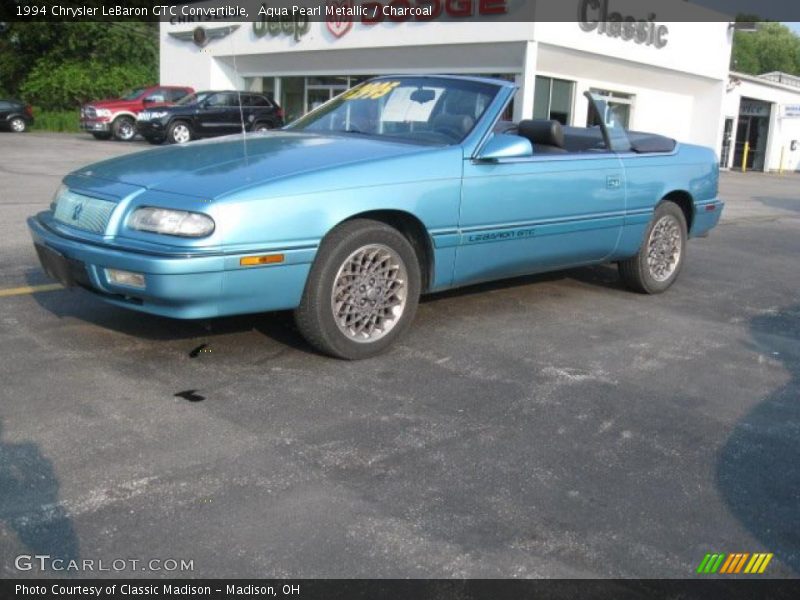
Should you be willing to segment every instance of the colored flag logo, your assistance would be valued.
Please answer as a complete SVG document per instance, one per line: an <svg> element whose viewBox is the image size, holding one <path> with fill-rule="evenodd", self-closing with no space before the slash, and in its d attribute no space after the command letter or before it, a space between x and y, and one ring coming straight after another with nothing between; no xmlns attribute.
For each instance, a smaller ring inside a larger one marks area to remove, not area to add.
<svg viewBox="0 0 800 600"><path fill-rule="evenodd" d="M762 574L773 557L773 553L732 553L728 554L722 553L707 553L697 568L696 573L701 574Z"/></svg>

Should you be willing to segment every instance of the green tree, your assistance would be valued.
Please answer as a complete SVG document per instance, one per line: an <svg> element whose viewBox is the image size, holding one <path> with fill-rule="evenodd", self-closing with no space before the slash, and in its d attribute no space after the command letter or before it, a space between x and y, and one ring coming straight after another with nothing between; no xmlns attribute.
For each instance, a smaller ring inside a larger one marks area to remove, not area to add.
<svg viewBox="0 0 800 600"><path fill-rule="evenodd" d="M731 65L732 69L740 72L757 75L773 71L781 71L800 76L800 39L791 29L780 23L768 22L759 24L756 32L736 31L734 36Z"/></svg>
<svg viewBox="0 0 800 600"><path fill-rule="evenodd" d="M116 95L128 88L158 82L158 24L138 22L10 22L0 29L0 90L48 109L71 109L83 101L101 96Z"/></svg>

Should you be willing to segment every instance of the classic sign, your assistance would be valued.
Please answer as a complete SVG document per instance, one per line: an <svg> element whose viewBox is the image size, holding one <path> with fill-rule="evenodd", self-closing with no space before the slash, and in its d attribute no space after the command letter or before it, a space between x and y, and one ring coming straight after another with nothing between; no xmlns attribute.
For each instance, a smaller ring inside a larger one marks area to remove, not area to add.
<svg viewBox="0 0 800 600"><path fill-rule="evenodd" d="M580 0L578 11L578 23L582 30L588 32L595 31L599 34L604 34L610 37L619 38L624 41L630 41L659 49L664 48L668 43L668 26L655 23L656 15L651 12L646 19L637 19L631 15L626 16L610 9L610 0Z"/></svg>

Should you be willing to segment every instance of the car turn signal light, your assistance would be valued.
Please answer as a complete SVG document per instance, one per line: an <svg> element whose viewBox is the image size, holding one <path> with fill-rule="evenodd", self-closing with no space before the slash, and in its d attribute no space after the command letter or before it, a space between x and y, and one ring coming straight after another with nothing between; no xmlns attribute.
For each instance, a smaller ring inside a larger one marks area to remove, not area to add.
<svg viewBox="0 0 800 600"><path fill-rule="evenodd" d="M240 266L253 266L269 264L275 264L284 262L284 254L273 254L269 255L251 256L244 257L240 259Z"/></svg>

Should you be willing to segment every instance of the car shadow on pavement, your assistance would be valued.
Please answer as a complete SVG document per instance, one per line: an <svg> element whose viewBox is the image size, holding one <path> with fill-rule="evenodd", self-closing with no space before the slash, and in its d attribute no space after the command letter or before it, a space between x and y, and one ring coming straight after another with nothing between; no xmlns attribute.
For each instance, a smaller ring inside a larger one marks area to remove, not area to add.
<svg viewBox="0 0 800 600"><path fill-rule="evenodd" d="M308 352L313 351L297 330L290 311L190 320L173 319L144 313L108 304L90 292L79 288L34 294L33 298L40 306L60 319L69 317L130 336L156 341L175 341L213 338L217 336L255 331L288 347ZM27 276L29 286L43 283L37 272L33 272Z"/></svg>
<svg viewBox="0 0 800 600"><path fill-rule="evenodd" d="M764 551L774 553L776 558L800 575L800 437L800 323L800 304L778 312L757 316L750 321L750 328L755 350L769 359L780 361L791 376L790 381L770 394L738 423L718 456L717 471L717 486L731 511L764 547Z"/></svg>
<svg viewBox="0 0 800 600"><path fill-rule="evenodd" d="M522 287L542 283L562 282L570 279L590 285L615 290L627 290L619 277L618 271L615 265L604 264L549 272L533 275L525 275L507 279L494 280L435 293L422 298L420 302L436 301L448 298L467 296L492 291Z"/></svg>
<svg viewBox="0 0 800 600"><path fill-rule="evenodd" d="M800 197L796 198L776 197L755 197L754 200L760 202L766 206L772 208L777 208L779 209L800 212Z"/></svg>
<svg viewBox="0 0 800 600"><path fill-rule="evenodd" d="M15 532L19 540L31 555L48 555L51 560L64 560L63 568L70 561L79 559L79 543L71 519L59 501L59 482L51 462L41 452L36 444L31 442L11 443L3 440L2 420L0 423L0 520L6 528Z"/></svg>
<svg viewBox="0 0 800 600"><path fill-rule="evenodd" d="M135 337L157 341L176 341L192 339L212 339L217 336L255 331L287 347L304 352L318 354L304 339L296 326L291 311L286 311L192 320L182 320L141 313L105 303L90 292L79 288L48 293L34 294L34 298L39 305L59 318L71 317L107 329ZM509 290L538 283L558 282L570 279L583 283L610 289L624 289L615 266L601 265L493 281L423 296L422 303L472 295L495 290ZM36 270L27 274L28 285L38 285L43 282L41 274Z"/></svg>

